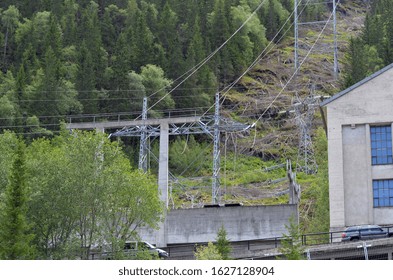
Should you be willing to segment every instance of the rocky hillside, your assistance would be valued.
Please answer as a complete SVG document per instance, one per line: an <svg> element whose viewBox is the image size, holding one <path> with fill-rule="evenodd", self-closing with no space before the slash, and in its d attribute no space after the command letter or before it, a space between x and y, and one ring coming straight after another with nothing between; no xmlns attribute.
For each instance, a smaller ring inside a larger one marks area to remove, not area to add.
<svg viewBox="0 0 393 280"><path fill-rule="evenodd" d="M226 149L222 151L221 174L221 186L222 200L227 203L241 202L245 205L287 203L288 199L286 192L288 185L285 163L287 159L297 161L299 140L299 131L292 104L304 99L313 91L315 95L331 96L342 89L340 75L336 79L333 70L333 25L329 23L322 35L319 35L325 24L317 25L302 25L299 29L299 59L301 66L298 73L294 76L294 39L291 37L271 47L256 66L229 91L224 102L224 114L244 123L256 123L256 127L244 135L222 136L222 142ZM338 9L337 18L338 44L338 54L340 71L345 67L345 55L349 38L358 34L361 30L367 7L365 1L347 1ZM300 210L303 220L307 221L316 210L317 197L320 192L317 188L321 187L321 173L327 174L327 170L321 170L319 176L298 173L297 177L302 187L302 198ZM198 207L209 201L210 184L208 180L190 183L196 186L202 186L176 192L180 196L172 195L174 207ZM316 129L323 125L320 109L316 107L311 130L313 140ZM325 190L328 181L324 180Z"/></svg>
<svg viewBox="0 0 393 280"><path fill-rule="evenodd" d="M244 139L240 148L243 153L260 157L267 160L284 158L291 155L291 151L298 143L296 122L293 114L283 113L294 109L290 106L298 101L297 95L301 101L314 90L314 95L329 96L341 91L341 84L340 75L335 79L333 68L334 58L333 54L334 46L332 23L328 24L321 35L322 30L326 24L303 25L299 26L299 62L301 66L298 74L294 76L294 39L290 38L277 44L265 55L258 65L251 70L228 95L226 105L238 116L247 122L259 119L257 133L251 132L255 136ZM338 10L337 19L339 69L343 70L345 62L345 53L348 45L348 41L351 36L356 36L361 30L367 7L366 1L346 1ZM316 110L315 126L322 126L319 110ZM327 20L329 15L322 19Z"/></svg>

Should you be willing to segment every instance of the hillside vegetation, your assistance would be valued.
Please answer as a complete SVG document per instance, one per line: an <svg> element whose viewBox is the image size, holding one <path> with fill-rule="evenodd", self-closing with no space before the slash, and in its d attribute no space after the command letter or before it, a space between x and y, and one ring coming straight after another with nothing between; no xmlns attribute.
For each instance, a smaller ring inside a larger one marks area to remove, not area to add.
<svg viewBox="0 0 393 280"><path fill-rule="evenodd" d="M333 72L333 36L331 24L321 33L325 25L301 26L299 32L300 42L299 57L302 67L294 77L294 45L292 21L293 0L212 0L194 1L170 0L66 0L62 1L48 0L27 1L23 0L3 0L0 4L0 43L2 47L0 59L0 129L2 133L9 130L22 137L32 151L45 137L54 146L61 144L61 123L68 121L70 115L97 114L104 120L107 114L127 113L137 117L141 110L143 97L148 97L149 117L160 117L170 110L185 112L191 109L199 114L211 113L216 90L222 91L222 115L244 123L255 123L256 127L244 134L221 134L221 203L242 203L246 205L288 203L286 162L289 158L295 167L298 162L299 135L295 116L290 113L292 104L306 97L312 90L317 95L328 96L338 92L344 86L356 80L350 72L356 57L346 55L347 50L359 45L357 40L367 41L365 35L360 39L350 39L364 32L362 25L368 6L367 1L342 1L338 9L338 41L340 69L346 73L336 78ZM171 184L170 205L175 208L199 207L211 201L211 175L212 149L211 140L206 136L182 136L170 140L170 170L176 178ZM297 178L302 187L301 213L304 229L310 231L328 230L328 200L326 138L322 126L321 115L317 108L311 131L318 171L310 175L298 171ZM311 0L299 8L301 22L328 20L332 7L324 1ZM371 65L376 69L389 61L390 55L377 60L384 50L391 50L388 43L382 47L376 43L389 41L389 29L386 25L384 39L374 37L361 48L373 53L364 69ZM122 139L121 145L133 167L137 165L139 139ZM372 12L366 26L375 31L380 11L387 11L378 2L388 5L388 1L371 1ZM151 139L150 169L153 175L157 170L158 142ZM260 60L246 75L242 75L260 54ZM2 168L7 179L10 173L8 166ZM196 65L199 71L189 75ZM1 189L5 191L7 183L5 179ZM238 28L247 21L243 28Z"/></svg>

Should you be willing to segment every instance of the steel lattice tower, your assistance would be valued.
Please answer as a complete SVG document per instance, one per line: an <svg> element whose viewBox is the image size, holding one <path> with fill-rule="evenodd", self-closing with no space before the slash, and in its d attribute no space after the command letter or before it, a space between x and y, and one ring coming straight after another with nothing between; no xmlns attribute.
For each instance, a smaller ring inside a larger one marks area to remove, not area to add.
<svg viewBox="0 0 393 280"><path fill-rule="evenodd" d="M327 23L328 21L301 22L299 22L299 15L298 10L304 0L295 0L294 3L294 63L295 71L298 71L299 65L299 25L313 25ZM333 50L334 64L333 68L334 74L335 79L337 79L339 70L338 61L338 54L337 31L337 21L336 17L337 7L338 4L336 0L328 0L327 3L332 3L332 19L334 43ZM307 5L308 1L307 3L304 5Z"/></svg>
<svg viewBox="0 0 393 280"><path fill-rule="evenodd" d="M312 89L312 93L303 100L301 100L297 96L297 103L293 104L294 109L296 117L296 121L299 129L299 140L297 162L297 171L301 171L307 174L312 174L317 172L318 167L315 159L313 145L311 137L312 127L314 117L315 109L319 103L319 99L313 95L314 93Z"/></svg>

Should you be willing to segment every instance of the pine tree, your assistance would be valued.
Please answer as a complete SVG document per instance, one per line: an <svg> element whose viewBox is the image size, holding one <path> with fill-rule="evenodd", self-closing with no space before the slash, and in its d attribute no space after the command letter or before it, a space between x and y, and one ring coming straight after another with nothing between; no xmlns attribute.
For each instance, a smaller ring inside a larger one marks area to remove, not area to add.
<svg viewBox="0 0 393 280"><path fill-rule="evenodd" d="M77 73L76 88L79 93L79 99L83 106L85 113L93 114L98 112L98 106L97 95L94 90L95 90L95 78L93 58L91 53L87 46L85 41L83 41L80 47L78 61L79 59L79 65Z"/></svg>
<svg viewBox="0 0 393 280"><path fill-rule="evenodd" d="M298 223L296 223L295 219L292 215L289 220L289 225L285 225L288 232L288 234L283 234L283 238L281 241L281 246L279 250L283 255L285 260L299 260L304 259L304 250L301 239L302 235L301 235Z"/></svg>
<svg viewBox="0 0 393 280"><path fill-rule="evenodd" d="M214 9L214 16L212 20L212 24L211 35L212 40L213 48L217 48L223 44L231 35L230 28L230 7L228 3L226 3L230 1L217 0ZM231 55L230 44L224 48L222 48L215 62L216 66L217 75L224 84L231 79L234 73Z"/></svg>
<svg viewBox="0 0 393 280"><path fill-rule="evenodd" d="M76 26L77 19L76 14L77 16L78 9L79 7L75 0L65 0L63 6L64 4L64 9L63 7L64 12L62 17L61 18L61 23L63 35L63 42L65 46L72 45L76 43L77 37L77 24Z"/></svg>
<svg viewBox="0 0 393 280"><path fill-rule="evenodd" d="M2 214L0 226L0 259L16 260L19 259L32 259L34 256L34 249L31 244L33 236L29 232L29 226L26 218L27 208L27 194L25 178L25 145L20 139L17 144L16 156L11 169L11 173L4 200L5 206Z"/></svg>
<svg viewBox="0 0 393 280"><path fill-rule="evenodd" d="M132 52L134 55L133 70L139 70L142 66L153 62L154 58L154 47L153 49L154 42L154 38L153 34L149 28L146 21L146 15L141 11L137 11L136 16L136 24L134 28L133 36L134 40L134 44L132 46Z"/></svg>
<svg viewBox="0 0 393 280"><path fill-rule="evenodd" d="M183 67L182 41L184 40L178 32L178 18L175 12L171 8L168 2L164 6L163 10L160 14L158 28L159 39L161 44L165 51L166 55L166 59L164 67L165 71L173 77L177 77L183 74Z"/></svg>
<svg viewBox="0 0 393 280"><path fill-rule="evenodd" d="M354 38L350 38L349 50L347 56L347 63L345 71L344 84L344 88L347 88L361 80L365 77L367 72L365 58L365 54L363 45L362 40Z"/></svg>
<svg viewBox="0 0 393 280"><path fill-rule="evenodd" d="M227 233L223 225L221 227L218 232L217 237L217 242L216 244L217 250L220 254L221 255L223 260L229 260L230 258L231 249L229 241L227 238Z"/></svg>
<svg viewBox="0 0 393 280"><path fill-rule="evenodd" d="M19 22L20 15L19 11L15 6L11 5L10 7L1 14L1 22L5 29L4 47L3 54L3 69L7 69L7 53L9 46L9 39L16 28Z"/></svg>

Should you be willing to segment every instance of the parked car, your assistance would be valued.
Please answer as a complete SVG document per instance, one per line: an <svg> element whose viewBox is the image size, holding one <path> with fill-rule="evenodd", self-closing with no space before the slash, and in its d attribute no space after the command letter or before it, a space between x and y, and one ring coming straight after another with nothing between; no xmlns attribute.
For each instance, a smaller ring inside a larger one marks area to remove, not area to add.
<svg viewBox="0 0 393 280"><path fill-rule="evenodd" d="M170 255L166 251L159 248L157 248L153 245L145 241L135 242L137 241L127 241L125 244L124 249L126 253L135 251L140 250L147 250L152 253L157 253L160 258L166 258Z"/></svg>
<svg viewBox="0 0 393 280"><path fill-rule="evenodd" d="M118 253L123 254L129 258L133 259L137 257L138 252L146 251L152 254L157 254L159 258L166 258L170 256L167 251L157 248L153 245L145 241L126 241L122 250ZM116 255L117 253L112 251L110 244L105 244L107 245L97 247L92 250L90 258L93 259L116 259Z"/></svg>
<svg viewBox="0 0 393 280"><path fill-rule="evenodd" d="M377 225L360 225L358 226L352 226L347 228L342 234L342 241L353 241L371 239L390 237L393 233L393 232L390 233L385 229Z"/></svg>

